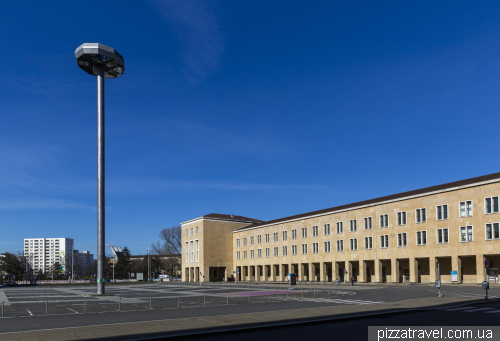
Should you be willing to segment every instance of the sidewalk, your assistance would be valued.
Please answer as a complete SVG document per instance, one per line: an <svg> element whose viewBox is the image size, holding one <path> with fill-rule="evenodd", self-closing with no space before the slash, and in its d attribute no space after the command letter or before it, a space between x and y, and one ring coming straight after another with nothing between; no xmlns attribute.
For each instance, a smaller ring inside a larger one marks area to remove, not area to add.
<svg viewBox="0 0 500 341"><path fill-rule="evenodd" d="M469 298L444 297L440 299L432 298L416 299L373 305L352 305L275 311L190 318L160 320L154 321L100 325L72 328L67 328L0 334L0 339L4 341L19 340L55 340L59 341L68 340L82 340L86 339L115 340L138 339L157 336L179 335L236 328L262 327L282 323L294 323L324 319L332 320L350 318L361 318L366 315L396 313L403 313L418 309L431 309L437 306L447 304L470 304L477 300Z"/></svg>

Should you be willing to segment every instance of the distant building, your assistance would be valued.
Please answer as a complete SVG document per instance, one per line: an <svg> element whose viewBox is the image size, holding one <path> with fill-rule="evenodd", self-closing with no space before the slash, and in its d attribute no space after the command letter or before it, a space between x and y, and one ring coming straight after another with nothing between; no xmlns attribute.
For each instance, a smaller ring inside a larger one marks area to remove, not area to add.
<svg viewBox="0 0 500 341"><path fill-rule="evenodd" d="M71 264L71 254L74 249L74 240L70 238L33 238L29 239L24 239L24 255L33 273L35 274L39 272L49 272L55 263L59 263L63 271L67 274Z"/></svg>
<svg viewBox="0 0 500 341"><path fill-rule="evenodd" d="M75 275L82 276L88 276L92 274L92 270L94 266L95 261L93 255L88 251L82 251L81 254L78 250L74 250L74 257Z"/></svg>

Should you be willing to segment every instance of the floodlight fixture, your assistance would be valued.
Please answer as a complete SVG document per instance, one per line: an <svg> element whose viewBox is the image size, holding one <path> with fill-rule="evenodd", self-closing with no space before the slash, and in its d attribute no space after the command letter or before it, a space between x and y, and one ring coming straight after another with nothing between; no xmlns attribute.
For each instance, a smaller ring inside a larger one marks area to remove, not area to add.
<svg viewBox="0 0 500 341"><path fill-rule="evenodd" d="M98 142L97 160L98 204L97 202L98 220L97 265L97 295L105 294L104 279L104 271L106 258L105 255L105 158L104 91L104 78L117 78L123 74L125 67L123 57L116 51L112 48L98 43L84 43L76 49L75 56L79 67L89 74L97 77L97 124Z"/></svg>

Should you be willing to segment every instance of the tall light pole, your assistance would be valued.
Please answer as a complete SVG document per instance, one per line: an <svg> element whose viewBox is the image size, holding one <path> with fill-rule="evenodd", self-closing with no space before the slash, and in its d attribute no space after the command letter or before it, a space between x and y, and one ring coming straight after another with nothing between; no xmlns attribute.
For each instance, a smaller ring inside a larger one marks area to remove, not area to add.
<svg viewBox="0 0 500 341"><path fill-rule="evenodd" d="M123 74L124 70L124 61L122 56L112 48L98 43L84 43L75 50L75 56L79 67L89 74L97 77L97 131L98 135L97 142L98 146L97 155L97 177L98 203L97 207L98 215L97 266L97 295L105 294L104 279L105 255L105 166L104 101L104 78L116 78Z"/></svg>

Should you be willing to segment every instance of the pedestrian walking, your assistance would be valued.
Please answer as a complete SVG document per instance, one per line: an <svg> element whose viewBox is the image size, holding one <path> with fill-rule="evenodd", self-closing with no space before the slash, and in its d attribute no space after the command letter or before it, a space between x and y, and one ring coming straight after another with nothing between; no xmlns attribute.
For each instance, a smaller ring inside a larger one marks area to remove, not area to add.
<svg viewBox="0 0 500 341"><path fill-rule="evenodd" d="M354 276L351 277L351 283L353 287L354 284Z"/></svg>

